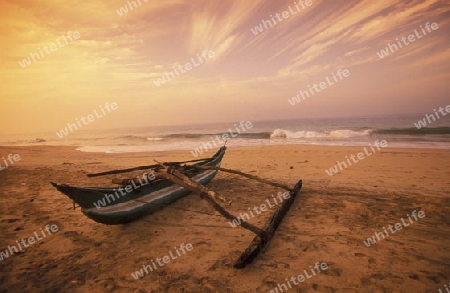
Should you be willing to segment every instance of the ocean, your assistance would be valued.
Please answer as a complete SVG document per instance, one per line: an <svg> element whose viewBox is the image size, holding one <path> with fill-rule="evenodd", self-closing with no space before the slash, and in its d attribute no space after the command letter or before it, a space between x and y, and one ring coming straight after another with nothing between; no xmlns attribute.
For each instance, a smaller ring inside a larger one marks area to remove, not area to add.
<svg viewBox="0 0 450 293"><path fill-rule="evenodd" d="M388 147L409 148L433 148L446 149L450 148L450 117L443 117L429 124L425 128L417 129L415 125L419 120L423 120L426 114L416 114L412 115L402 115L344 118L310 119L298 119L271 121L251 121L253 127L236 129L241 121L223 123L158 127L139 127L118 129L90 130L88 125L81 129L73 131L63 138L59 138L56 133L59 129L55 129L55 132L49 133L10 135L0 135L0 145L7 146L52 145L77 146L79 151L113 153L176 150L185 150L191 152L200 147L210 145L215 149L219 147L224 143L224 139L217 140L217 135L222 138L224 133L234 137L227 142L227 146L254 146L292 144L308 145L349 146L366 146L378 140L387 140Z"/></svg>

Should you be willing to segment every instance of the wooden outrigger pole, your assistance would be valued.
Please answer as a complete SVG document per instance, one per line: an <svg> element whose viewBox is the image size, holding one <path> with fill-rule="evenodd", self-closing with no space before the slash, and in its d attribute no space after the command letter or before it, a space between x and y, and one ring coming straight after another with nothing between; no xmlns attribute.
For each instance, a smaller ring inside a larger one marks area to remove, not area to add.
<svg viewBox="0 0 450 293"><path fill-rule="evenodd" d="M236 220L241 222L240 226L251 231L256 234L253 240L245 251L241 255L235 263L233 268L242 268L251 263L259 254L263 252L284 217L290 208L302 187L302 180L299 180L293 189L281 184L274 182L235 170L211 166L189 166L193 168L216 170L239 175L267 184L284 189L290 192L290 197L284 201L281 205L269 219L262 229L244 221L243 219L239 219L228 212L220 204L216 203L216 199L231 205L231 202L223 196L192 180L180 172L170 166L166 166L160 162L161 168L166 172L156 169L155 172L161 177L167 179L193 192L198 194L209 203L222 215L231 221Z"/></svg>

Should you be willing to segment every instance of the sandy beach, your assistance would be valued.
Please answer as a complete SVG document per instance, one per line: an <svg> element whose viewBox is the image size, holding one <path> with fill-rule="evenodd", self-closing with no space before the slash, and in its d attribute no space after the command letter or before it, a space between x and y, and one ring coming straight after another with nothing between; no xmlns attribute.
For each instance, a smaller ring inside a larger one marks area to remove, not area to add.
<svg viewBox="0 0 450 293"><path fill-rule="evenodd" d="M324 172L347 156L361 152L362 147L340 147L288 145L280 146L228 148L222 167L235 169L292 186L299 180L303 179L303 188L266 250L254 263L242 270L236 270L231 266L253 238L252 233L239 227L234 228L197 195L192 194L157 212L125 225L105 226L88 219L79 209L73 210L71 201L52 187L50 181L80 186L110 186L111 178L127 178L126 174L89 179L85 174L154 163L154 159L161 161L189 160L194 157L187 151L112 154L80 152L71 147L0 147L0 155L19 154L22 159L0 173L1 229L0 252L24 238L33 237L48 225L55 225L59 228L21 251L0 261L0 292L271 292L306 271L309 275L316 262L327 264L327 269L296 284L290 282L289 292L437 292L450 282L450 213L450 150L436 149L408 149L386 148L332 176ZM232 199L231 212L238 214L261 204L279 191L256 182L220 173L208 186ZM151 261L165 256L185 244L192 244L192 249L136 280L132 275ZM397 223L402 223L402 229L367 247L363 241ZM270 209L251 219L251 223L262 225L275 209ZM425 216L416 220L411 216L414 211Z"/></svg>

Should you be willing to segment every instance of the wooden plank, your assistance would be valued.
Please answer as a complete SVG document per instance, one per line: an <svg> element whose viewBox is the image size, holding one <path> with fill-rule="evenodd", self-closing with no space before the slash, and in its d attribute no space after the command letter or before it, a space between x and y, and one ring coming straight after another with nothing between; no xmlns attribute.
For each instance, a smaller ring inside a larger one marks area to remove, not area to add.
<svg viewBox="0 0 450 293"><path fill-rule="evenodd" d="M255 176L256 175L247 174L237 170L228 169L219 167L211 166L189 166L189 167L207 170L216 170L234 174L240 175L244 177L264 183L275 187L282 188L286 190L291 191L292 189L285 185L275 182L270 181L266 179Z"/></svg>
<svg viewBox="0 0 450 293"><path fill-rule="evenodd" d="M264 237L258 236L260 235L255 236L253 240L245 251L241 255L234 265L234 268L240 269L251 263L259 254L263 252L268 243L273 236L276 230L284 217L295 200L298 194L302 187L302 180L299 180L294 189L290 191L290 197L282 203L280 207L271 217L264 226L264 231L266 232Z"/></svg>

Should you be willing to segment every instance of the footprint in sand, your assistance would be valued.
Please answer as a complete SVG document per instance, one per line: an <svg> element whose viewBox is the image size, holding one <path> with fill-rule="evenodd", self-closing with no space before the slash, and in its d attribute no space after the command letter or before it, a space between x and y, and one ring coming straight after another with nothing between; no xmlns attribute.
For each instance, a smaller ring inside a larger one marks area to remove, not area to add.
<svg viewBox="0 0 450 293"><path fill-rule="evenodd" d="M335 266L337 265L331 262L326 262L328 265L328 269L321 272L323 274L329 276L341 276L342 272L343 271Z"/></svg>

